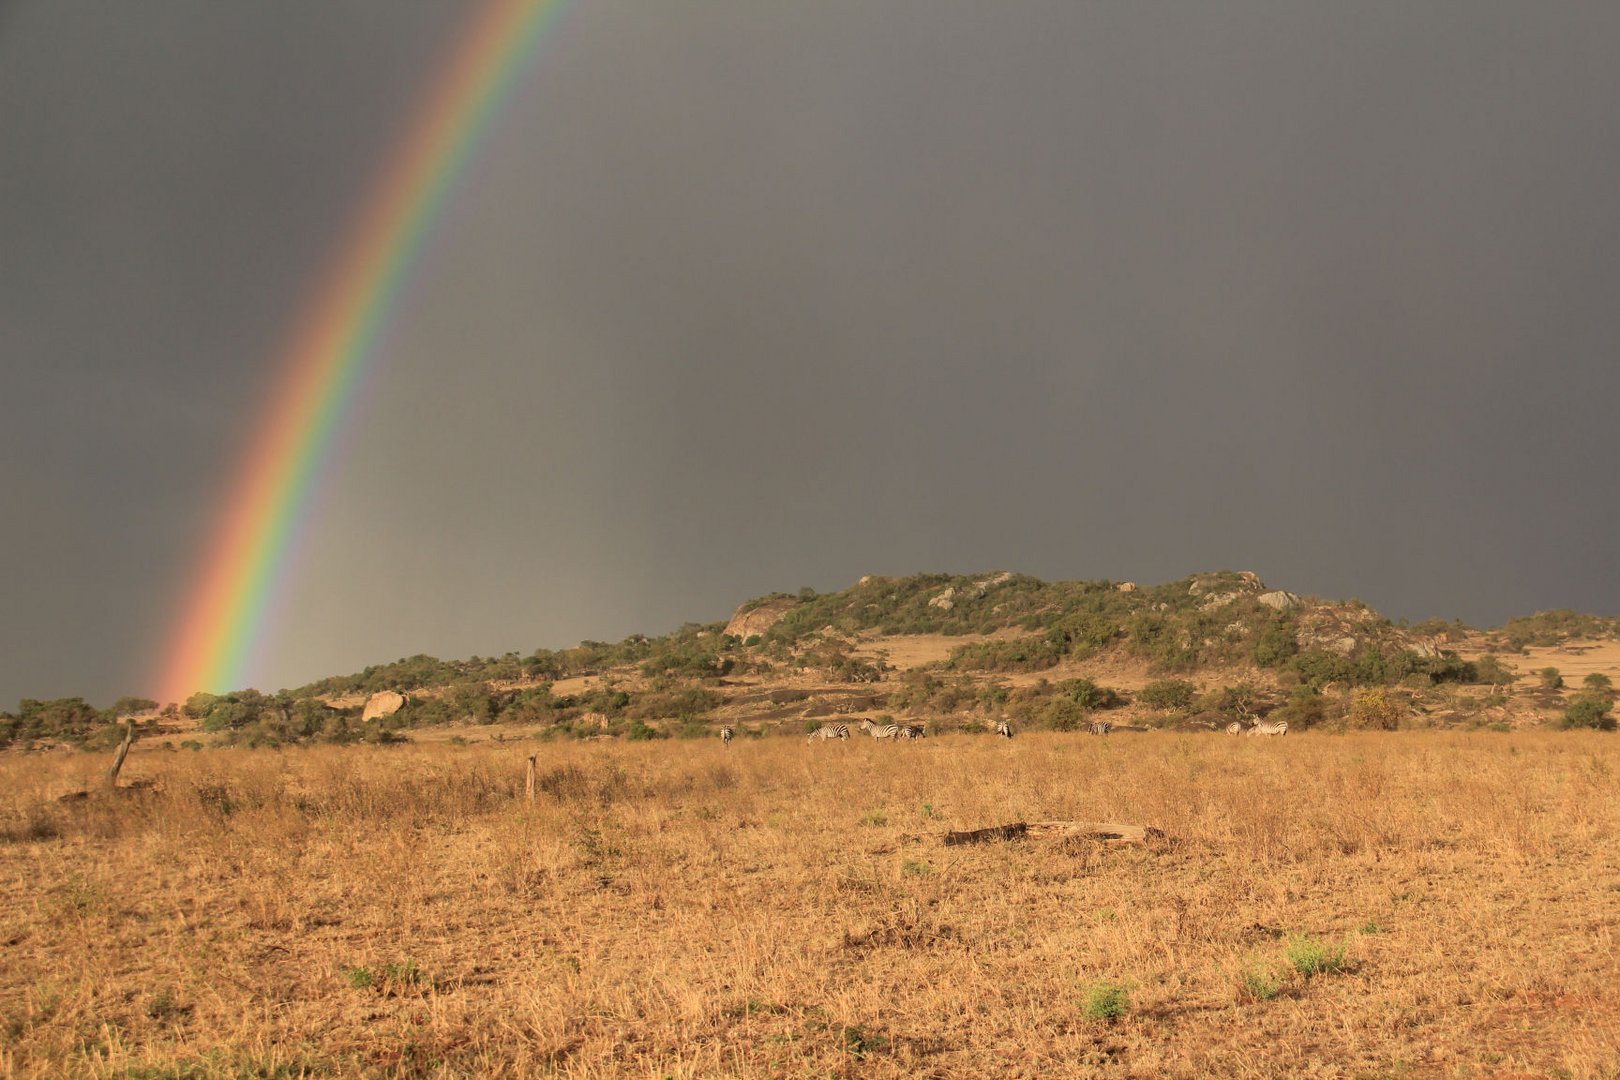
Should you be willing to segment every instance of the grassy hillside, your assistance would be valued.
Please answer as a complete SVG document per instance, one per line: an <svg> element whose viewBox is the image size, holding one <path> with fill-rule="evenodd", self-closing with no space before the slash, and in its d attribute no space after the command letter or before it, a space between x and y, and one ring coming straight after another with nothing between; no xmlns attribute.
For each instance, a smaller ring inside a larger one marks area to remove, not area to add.
<svg viewBox="0 0 1620 1080"><path fill-rule="evenodd" d="M1620 638L1620 620L1556 610L1513 620L1488 633L1441 621L1399 626L1357 601L1328 601L1269 589L1254 574L1222 571L1146 586L1104 580L1051 582L1013 573L868 577L837 593L776 593L741 604L731 623L690 623L662 636L633 635L616 643L586 641L573 648L448 661L420 655L272 694L246 689L223 695L200 694L158 716L155 703L127 699L104 711L76 699L23 703L16 714L0 714L0 746L103 746L115 740L117 718L144 711L147 728L177 744L397 741L407 733L490 726L545 738L700 736L726 721L746 734L799 733L841 713L883 715L925 722L934 730L979 730L1002 716L1024 727L1077 730L1102 711L1122 726L1207 728L1259 717L1287 720L1292 729L1439 726L1611 725L1612 690L1600 669L1590 685L1559 685L1519 661L1530 649L1568 653ZM407 694L406 707L388 717L362 721L364 700L380 690Z"/></svg>

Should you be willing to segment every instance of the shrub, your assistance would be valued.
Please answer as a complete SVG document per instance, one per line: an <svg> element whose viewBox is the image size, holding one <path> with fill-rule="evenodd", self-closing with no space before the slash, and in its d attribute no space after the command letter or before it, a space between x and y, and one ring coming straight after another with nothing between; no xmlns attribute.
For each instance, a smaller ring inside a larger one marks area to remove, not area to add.
<svg viewBox="0 0 1620 1080"><path fill-rule="evenodd" d="M1363 729L1392 731L1398 729L1406 711L1405 706L1394 693L1382 688L1359 689L1352 695L1348 718L1350 726Z"/></svg>
<svg viewBox="0 0 1620 1080"><path fill-rule="evenodd" d="M1253 658L1259 666L1268 668L1280 666L1299 652L1293 621L1285 615L1267 622L1256 637L1252 653Z"/></svg>
<svg viewBox="0 0 1620 1080"><path fill-rule="evenodd" d="M1495 685L1510 685L1516 678L1516 672L1495 655L1485 655L1474 662L1477 682Z"/></svg>
<svg viewBox="0 0 1620 1080"><path fill-rule="evenodd" d="M25 746L36 740L46 739L80 744L110 719L79 697L48 700L22 699L16 716L0 713L0 746L16 743Z"/></svg>
<svg viewBox="0 0 1620 1080"><path fill-rule="evenodd" d="M1086 724L1087 708L1068 698L1053 698L1035 716L1036 723L1040 726L1054 731L1069 732L1078 730Z"/></svg>
<svg viewBox="0 0 1620 1080"><path fill-rule="evenodd" d="M1612 681L1606 674L1594 672L1583 677L1583 685L1586 689L1603 692L1612 691Z"/></svg>
<svg viewBox="0 0 1620 1080"><path fill-rule="evenodd" d="M626 733L626 738L631 741L648 741L663 738L664 734L657 729L647 725L638 719L632 722Z"/></svg>
<svg viewBox="0 0 1620 1080"><path fill-rule="evenodd" d="M1564 684L1561 674L1557 668L1549 666L1538 671L1540 685L1547 689L1561 689Z"/></svg>
<svg viewBox="0 0 1620 1080"><path fill-rule="evenodd" d="M1287 722L1291 730L1303 730L1323 724L1337 715L1337 703L1328 699L1312 686L1304 685L1295 688L1287 702L1269 716L1269 720Z"/></svg>
<svg viewBox="0 0 1620 1080"><path fill-rule="evenodd" d="M1129 1005L1128 991L1123 985L1109 982L1100 982L1091 986L1087 991L1082 1004L1082 1013L1087 1019L1109 1021L1122 1017L1128 1011Z"/></svg>
<svg viewBox="0 0 1620 1080"><path fill-rule="evenodd" d="M1190 681L1179 679L1163 679L1150 682L1137 694L1138 700L1149 707L1166 710L1186 710L1192 703L1196 688Z"/></svg>
<svg viewBox="0 0 1620 1080"><path fill-rule="evenodd" d="M1119 695L1112 689L1100 686L1086 677L1060 681L1053 689L1061 697L1089 709L1106 709L1118 706L1121 702Z"/></svg>
<svg viewBox="0 0 1620 1080"><path fill-rule="evenodd" d="M1574 698L1566 709L1562 721L1562 726L1566 728L1585 728L1611 731L1616 729L1616 719L1610 714L1611 702L1607 695L1597 691L1583 690Z"/></svg>
<svg viewBox="0 0 1620 1080"><path fill-rule="evenodd" d="M1288 961L1297 972L1307 978L1322 974L1335 973L1344 970L1347 947L1344 943L1334 946L1306 934L1298 934L1289 939L1285 948L1285 955Z"/></svg>
<svg viewBox="0 0 1620 1080"><path fill-rule="evenodd" d="M1265 1001L1274 999L1280 992L1282 985L1282 978L1272 970L1257 964L1248 964L1238 973L1238 982L1241 994L1250 1000Z"/></svg>

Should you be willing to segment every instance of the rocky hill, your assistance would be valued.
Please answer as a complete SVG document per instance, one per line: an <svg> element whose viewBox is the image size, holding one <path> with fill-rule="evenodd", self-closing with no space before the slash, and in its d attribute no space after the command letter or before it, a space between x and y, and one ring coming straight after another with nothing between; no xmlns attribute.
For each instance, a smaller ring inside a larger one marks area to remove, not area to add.
<svg viewBox="0 0 1620 1080"><path fill-rule="evenodd" d="M1201 573L1157 586L1104 580L1056 582L1002 571L964 576L866 577L838 593L775 594L746 602L725 622L690 624L663 636L458 661L416 656L271 695L252 690L194 698L147 721L170 744L395 741L401 738L652 738L705 735L724 722L745 735L801 734L832 717L868 715L925 724L933 732L982 730L1003 717L1025 729L1081 730L1104 713L1116 730L1163 728L1205 730L1260 718L1288 720L1290 730L1462 726L1508 729L1549 724L1609 725L1613 681L1620 678L1620 620L1555 611L1514 620L1490 632L1437 621L1399 626L1359 602L1328 600L1269 587L1250 571ZM23 703L21 715L0 714L0 739L15 745L106 744L116 717L71 700Z"/></svg>

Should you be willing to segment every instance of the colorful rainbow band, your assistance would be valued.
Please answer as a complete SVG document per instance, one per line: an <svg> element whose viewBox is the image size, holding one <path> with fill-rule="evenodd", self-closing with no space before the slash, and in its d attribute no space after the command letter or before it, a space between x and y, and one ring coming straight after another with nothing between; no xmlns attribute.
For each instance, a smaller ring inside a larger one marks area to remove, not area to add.
<svg viewBox="0 0 1620 1080"><path fill-rule="evenodd" d="M315 489L328 462L333 438L368 369L379 334L429 231L477 144L563 4L563 0L489 0L474 17L380 175L353 231L339 247L332 266L277 364L283 372L207 543L203 569L186 598L158 683L160 701L182 701L193 692L241 688L263 632L269 601L282 588L290 547L305 523Z"/></svg>

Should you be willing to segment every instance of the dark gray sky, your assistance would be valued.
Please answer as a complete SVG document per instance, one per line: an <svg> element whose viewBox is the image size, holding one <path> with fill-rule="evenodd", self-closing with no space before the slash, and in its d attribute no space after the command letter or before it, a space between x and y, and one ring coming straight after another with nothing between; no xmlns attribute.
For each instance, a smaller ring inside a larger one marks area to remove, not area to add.
<svg viewBox="0 0 1620 1080"><path fill-rule="evenodd" d="M1045 577L1165 580L1205 568L1253 569L1279 587L1363 599L1391 615L1492 621L1554 605L1620 613L1614 438L1620 347L1620 7L1612 3L981 3L977 1L657 4L578 0L565 10L437 223L332 465L254 682L268 690L414 653L495 654L723 618L740 599L779 589L843 587L865 573L1011 568ZM28 697L147 693L210 521L262 406L285 335L464 14L460 5L418 1L10 0L0 15L0 707Z"/></svg>

